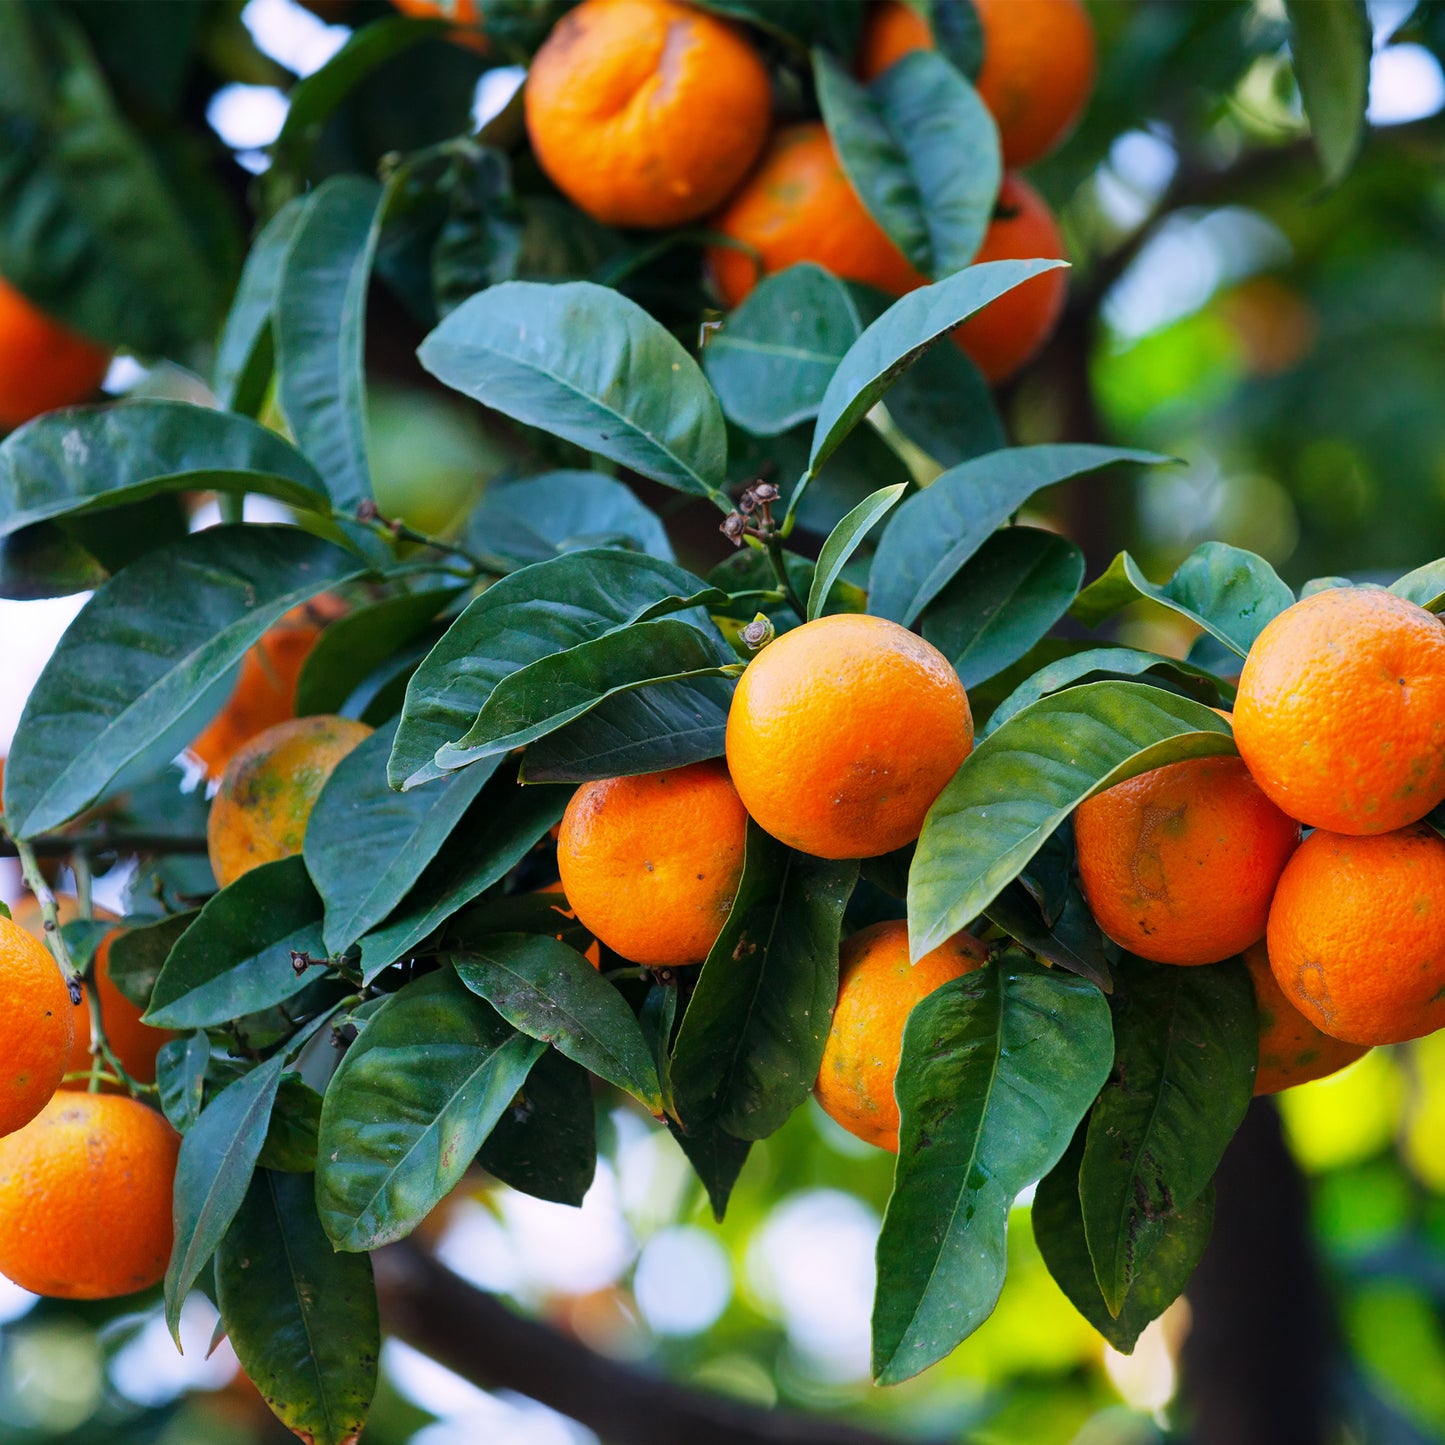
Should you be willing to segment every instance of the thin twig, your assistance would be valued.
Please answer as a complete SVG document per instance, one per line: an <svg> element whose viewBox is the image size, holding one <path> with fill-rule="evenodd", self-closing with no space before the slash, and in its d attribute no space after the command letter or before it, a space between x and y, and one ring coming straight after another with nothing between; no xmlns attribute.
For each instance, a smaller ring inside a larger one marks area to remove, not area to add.
<svg viewBox="0 0 1445 1445"><path fill-rule="evenodd" d="M39 835L29 840L26 845L36 858L70 858L81 851L91 855L115 853L151 853L185 855L202 855L208 851L205 837L158 834L133 834L94 832L74 835L58 834ZM20 857L18 845L7 836L0 835L0 857Z"/></svg>
<svg viewBox="0 0 1445 1445"><path fill-rule="evenodd" d="M45 941L56 962L67 985L73 1005L79 1005L83 996L83 986L81 976L70 957L61 929L56 898L44 877L33 849L26 840L12 839L16 855L19 859L24 880L38 902L42 913Z"/></svg>

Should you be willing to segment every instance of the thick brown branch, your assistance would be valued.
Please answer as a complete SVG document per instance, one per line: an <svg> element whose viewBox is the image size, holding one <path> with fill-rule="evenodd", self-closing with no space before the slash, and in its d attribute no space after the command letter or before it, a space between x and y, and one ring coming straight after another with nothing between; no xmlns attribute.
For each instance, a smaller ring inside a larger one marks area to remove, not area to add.
<svg viewBox="0 0 1445 1445"><path fill-rule="evenodd" d="M473 1287L416 1246L408 1243L389 1247L374 1256L386 1330L480 1387L513 1389L591 1428L610 1445L807 1445L892 1445L887 1438L836 1420L756 1407L721 1395L685 1388L658 1376L604 1358L554 1330L514 1313L493 1297Z"/></svg>

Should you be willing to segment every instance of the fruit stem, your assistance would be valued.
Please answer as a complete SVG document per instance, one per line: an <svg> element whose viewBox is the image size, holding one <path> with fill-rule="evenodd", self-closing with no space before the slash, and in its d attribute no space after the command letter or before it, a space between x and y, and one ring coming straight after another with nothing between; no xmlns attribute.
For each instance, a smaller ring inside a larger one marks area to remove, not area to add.
<svg viewBox="0 0 1445 1445"><path fill-rule="evenodd" d="M795 612L801 621L807 621L807 612L806 605L799 596L786 570L782 538L779 532L770 529L762 539L773 571L788 604Z"/></svg>
<svg viewBox="0 0 1445 1445"><path fill-rule="evenodd" d="M387 539L412 542L462 559L474 574L506 575L515 570L514 565L499 556L474 552L458 544L419 531L399 519L389 519L382 516L371 502L365 502L358 510L358 520L369 523L378 534Z"/></svg>
<svg viewBox="0 0 1445 1445"><path fill-rule="evenodd" d="M56 899L41 870L35 853L26 839L13 838L15 853L20 862L24 881L36 899L42 913L45 941L67 985L73 1005L79 1005L83 996L82 979L71 958L62 933Z"/></svg>

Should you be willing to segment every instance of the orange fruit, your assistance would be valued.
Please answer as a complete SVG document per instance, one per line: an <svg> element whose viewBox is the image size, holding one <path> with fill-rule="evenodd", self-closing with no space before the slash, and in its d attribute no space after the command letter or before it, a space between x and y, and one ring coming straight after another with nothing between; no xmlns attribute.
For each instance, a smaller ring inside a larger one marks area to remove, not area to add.
<svg viewBox="0 0 1445 1445"><path fill-rule="evenodd" d="M264 730L241 748L227 766L209 812L207 828L208 852L215 877L222 888L258 865L301 853L308 819L321 790L339 762L374 730L362 723L334 716L323 715L287 721Z"/></svg>
<svg viewBox="0 0 1445 1445"><path fill-rule="evenodd" d="M56 1095L32 1122L0 1142L0 1273L32 1293L76 1300L113 1298L151 1287L163 1279L172 1242L172 1191L180 1138L161 1114L124 1095L64 1093Z"/></svg>
<svg viewBox="0 0 1445 1445"><path fill-rule="evenodd" d="M65 327L36 308L17 290L0 278L0 427L14 428L49 410L88 401L97 391L109 367L110 352Z"/></svg>
<svg viewBox="0 0 1445 1445"><path fill-rule="evenodd" d="M1313 594L1283 611L1262 630L1246 657L1234 706L1235 743L1262 789L1283 809L1310 826L1348 834L1383 834L1418 820L1445 798L1445 626L1425 609L1379 588L1334 588Z"/></svg>
<svg viewBox="0 0 1445 1445"><path fill-rule="evenodd" d="M1271 376L1289 371L1312 349L1319 331L1318 315L1303 294L1274 275L1257 275L1222 294L1214 304L1237 341L1246 375Z"/></svg>
<svg viewBox="0 0 1445 1445"><path fill-rule="evenodd" d="M48 949L19 924L0 915L0 996L5 1002L0 1011L0 1135L8 1135L34 1119L55 1092L68 1066L74 1037L73 1012L69 989Z"/></svg>
<svg viewBox="0 0 1445 1445"><path fill-rule="evenodd" d="M1053 331L1062 312L1067 290L1064 270L1057 269L1031 279L1004 294L956 329L953 337L994 385L1010 377L1039 351ZM1065 247L1052 212L1036 191L1018 176L1005 175L993 216L974 264L1007 259L1064 258Z"/></svg>
<svg viewBox="0 0 1445 1445"><path fill-rule="evenodd" d="M837 275L899 295L926 283L869 213L848 180L822 122L809 122L780 129L759 165L730 203L711 220L709 227L758 253L716 245L706 248L707 261L718 290L729 308L742 301L762 277L800 262L814 262Z"/></svg>
<svg viewBox="0 0 1445 1445"><path fill-rule="evenodd" d="M1282 990L1271 969L1266 944L1262 941L1251 946L1243 955L1254 985L1259 1020L1259 1056L1254 1091L1256 1096L1274 1093L1333 1074L1364 1055L1369 1046L1345 1042L1322 1032L1296 1008Z"/></svg>
<svg viewBox="0 0 1445 1445"><path fill-rule="evenodd" d="M585 0L561 19L532 61L524 96L527 127L538 162L555 185L587 214L608 225L664 229L693 221L713 210L740 184L763 148L771 122L771 85L766 68L738 29L706 12L672 0Z"/></svg>
<svg viewBox="0 0 1445 1445"><path fill-rule="evenodd" d="M917 10L899 0L882 0L868 7L855 61L855 72L863 81L871 81L888 69L905 55L914 51L934 48L933 35L927 19Z"/></svg>
<svg viewBox="0 0 1445 1445"><path fill-rule="evenodd" d="M600 946L595 939L585 952L585 958L595 968L601 968ZM563 895L563 887L560 879L541 887L538 892L546 894ZM577 914L569 907L560 907L556 910L565 918L575 922ZM560 941L562 935L556 935ZM567 902L564 895L563 901Z"/></svg>
<svg viewBox="0 0 1445 1445"><path fill-rule="evenodd" d="M897 1153L899 1113L894 1094L894 1081L900 1062L904 1027L913 1006L945 983L978 968L988 960L985 945L962 931L911 965L907 929L904 921L884 921L860 930L844 941L840 956L840 989L814 1093L825 1112L845 1129L868 1142Z"/></svg>
<svg viewBox="0 0 1445 1445"><path fill-rule="evenodd" d="M1087 105L1095 78L1095 42L1091 23L1081 0L974 0L983 34L983 64L976 84L980 95L997 123L1006 166L1025 167L1054 149L1074 127Z"/></svg>
<svg viewBox="0 0 1445 1445"><path fill-rule="evenodd" d="M889 852L917 838L928 810L973 746L973 725L966 692L945 656L926 641L891 621L862 614L826 616L781 635L753 658L738 683L729 712L725 743L729 769L745 808L762 828L789 846L823 858L865 858Z"/></svg>
<svg viewBox="0 0 1445 1445"><path fill-rule="evenodd" d="M1079 874L1086 901L1103 931L1123 948L1155 963L1205 965L1234 956L1264 936L1275 884L1299 841L1300 826L1267 799L1238 757L1227 756L1193 759L1150 770L1091 797L1075 809L1074 825Z"/></svg>
<svg viewBox="0 0 1445 1445"><path fill-rule="evenodd" d="M1269 917L1268 958L1285 997L1309 1020L1331 1037L1367 1045L1401 1042L1445 1027L1445 840L1427 825L1414 825L1391 833L1356 837L1318 829L1303 842L1279 879Z"/></svg>
<svg viewBox="0 0 1445 1445"><path fill-rule="evenodd" d="M652 774L588 782L577 789L563 815L557 853L561 888L580 922L617 954L644 966L661 967L702 963L717 938L730 909L743 866L747 816L722 763L710 761Z"/></svg>
<svg viewBox="0 0 1445 1445"><path fill-rule="evenodd" d="M219 713L192 743L189 750L205 765L208 778L217 779L240 747L263 730L294 716L298 684L303 664L322 632L309 618L305 607L291 610L245 654L234 689Z"/></svg>
<svg viewBox="0 0 1445 1445"><path fill-rule="evenodd" d="M449 19L457 21L459 28L446 32L446 38L483 55L487 54L489 49L486 38L477 27L481 25L482 7L478 0L392 0L393 6L404 14L423 19ZM327 23L344 23L337 19L330 19Z"/></svg>

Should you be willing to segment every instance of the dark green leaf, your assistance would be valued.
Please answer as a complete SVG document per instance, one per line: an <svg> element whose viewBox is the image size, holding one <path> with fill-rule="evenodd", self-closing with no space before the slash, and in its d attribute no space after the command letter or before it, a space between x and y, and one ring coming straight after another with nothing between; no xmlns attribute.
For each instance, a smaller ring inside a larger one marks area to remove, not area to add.
<svg viewBox="0 0 1445 1445"><path fill-rule="evenodd" d="M723 1219L734 1187L751 1150L753 1143L735 1137L710 1122L698 1122L684 1131L669 1117L666 1125L705 1188L715 1220L720 1223Z"/></svg>
<svg viewBox="0 0 1445 1445"><path fill-rule="evenodd" d="M922 616L922 635L948 657L966 688L974 687L1023 657L1067 611L1078 592L1084 576L1084 556L1078 547L1056 533L1023 527L1008 527L994 534L927 609Z"/></svg>
<svg viewBox="0 0 1445 1445"><path fill-rule="evenodd" d="M1209 673L1175 659L1139 650L1119 647L1103 647L1088 649L1045 665L1004 700L991 715L982 733L986 737L1024 708L1045 695L1104 677L1124 678L1152 674L1168 680L1202 703L1212 706L1220 700L1219 685Z"/></svg>
<svg viewBox="0 0 1445 1445"><path fill-rule="evenodd" d="M273 1108L267 1136L258 1160L258 1168L290 1173L314 1173L317 1154L322 1096L294 1072L283 1076Z"/></svg>
<svg viewBox="0 0 1445 1445"><path fill-rule="evenodd" d="M1087 626L1095 627L1122 608L1142 599L1150 599L1202 626L1229 649L1243 658L1265 625L1295 601L1292 591L1281 581L1268 562L1254 554L1222 543L1208 542L1195 549L1164 585L1150 584L1128 552L1119 553L1107 571L1080 593L1071 613Z"/></svg>
<svg viewBox="0 0 1445 1445"><path fill-rule="evenodd" d="M109 975L119 992L138 1008L144 1009L149 1006L156 981L173 946L199 915L199 911L190 911L163 918L157 922L125 930L112 941L109 957Z"/></svg>
<svg viewBox="0 0 1445 1445"><path fill-rule="evenodd" d="M394 723L369 736L337 765L318 797L307 824L304 849L305 864L325 906L324 951L336 957L391 914L444 845L501 760L500 755L484 765L403 794L387 785L386 764L395 736Z"/></svg>
<svg viewBox="0 0 1445 1445"><path fill-rule="evenodd" d="M820 49L814 52L814 77L822 115L844 171L864 205L918 272L938 279L966 267L978 252L990 222L1003 175L997 127L978 94L953 64L933 51L916 51L902 57L866 88L854 81L839 61Z"/></svg>
<svg viewBox="0 0 1445 1445"><path fill-rule="evenodd" d="M1018 874L1080 801L1138 773L1186 758L1233 753L1230 726L1207 707L1140 684L1103 681L1047 697L1026 708L978 746L947 785L925 819L909 879L910 944L915 959L932 950L977 917Z"/></svg>
<svg viewBox="0 0 1445 1445"><path fill-rule="evenodd" d="M59 826L87 806L130 764L144 756L173 757L223 702L231 672L264 631L287 611L326 588L359 575L355 558L333 545L291 527L227 526L208 529L140 558L97 591L65 633L27 701L5 771L5 812L12 831L22 838Z"/></svg>
<svg viewBox="0 0 1445 1445"><path fill-rule="evenodd" d="M725 479L726 437L721 408L693 358L659 322L621 293L586 281L553 285L509 281L486 289L457 308L426 338L418 353L423 365L442 382L515 419L535 425L684 492L711 496L729 510L721 489Z"/></svg>
<svg viewBox="0 0 1445 1445"><path fill-rule="evenodd" d="M444 745L434 759L439 767L452 770L526 745L585 715L614 696L652 685L718 676L722 667L736 664L736 658L722 642L681 619L663 618L632 625L535 661L499 681L470 729L457 743Z"/></svg>
<svg viewBox="0 0 1445 1445"><path fill-rule="evenodd" d="M201 1112L206 1072L211 1053L210 1039L204 1031L199 1030L187 1036L166 1041L157 1052L156 1079L161 1107L167 1118L181 1134L190 1132Z"/></svg>
<svg viewBox="0 0 1445 1445"><path fill-rule="evenodd" d="M352 1445L365 1423L375 1390L381 1340L378 1308L369 1257L334 1251L319 1222L310 1177L262 1170L258 1170L216 1258L217 1303L225 1329L245 1373L284 1425L312 1445Z"/></svg>
<svg viewBox="0 0 1445 1445"><path fill-rule="evenodd" d="M322 1116L316 1180L317 1206L328 1237L339 1250L364 1251L405 1237L460 1180L481 1145L524 1082L544 1046L512 1029L486 1004L462 987L448 968L410 983L387 1000L347 1051L327 1090Z"/></svg>
<svg viewBox="0 0 1445 1445"><path fill-rule="evenodd" d="M1089 445L1043 445L1003 449L968 461L944 473L931 486L906 500L896 511L878 542L869 580L869 609L875 614L910 626L995 530L1041 488L1120 462L1155 464L1168 460L1152 453Z"/></svg>
<svg viewBox="0 0 1445 1445"><path fill-rule="evenodd" d="M1107 993L1113 991L1112 971L1102 935L1078 888L1067 884L1064 905L1055 919L1046 919L1023 885L1017 882L1005 888L985 911L988 919L1041 959L1085 978Z"/></svg>
<svg viewBox="0 0 1445 1445"><path fill-rule="evenodd" d="M839 946L843 912L857 879L857 863L821 860L789 850L749 821L744 872L729 916L705 963L681 1025L673 1052L671 1078L680 1116L689 1132L698 1123L712 1122L738 1138L761 1139L777 1130L808 1094L816 1079L838 990Z"/></svg>
<svg viewBox="0 0 1445 1445"><path fill-rule="evenodd" d="M321 925L322 905L301 857L290 857L261 865L247 872L208 901L192 924L175 944L155 984L146 1021L156 1027L183 1029L212 1026L278 1004L304 989L312 979L292 965L293 952L326 957Z"/></svg>
<svg viewBox="0 0 1445 1445"><path fill-rule="evenodd" d="M551 937L515 932L471 941L467 953L454 959L458 975L468 988L488 1001L509 1024L530 1037L552 1045L569 1058L638 1099L655 1114L662 1110L656 1069L634 1015L622 997L577 951Z"/></svg>
<svg viewBox="0 0 1445 1445"><path fill-rule="evenodd" d="M574 782L654 772L724 755L726 721L734 685L729 678L704 678L683 682L665 683L611 697L591 712L527 747L521 768L526 782Z"/></svg>
<svg viewBox="0 0 1445 1445"><path fill-rule="evenodd" d="M1055 1166L1109 1071L1113 1047L1108 1004L1093 985L1007 953L987 966L945 984L913 1008L906 1026L895 1089L901 1116L899 1157L877 1250L878 1280L873 1319L873 1374L880 1383L898 1383L941 1359L989 1317L1003 1285L1008 1214L1016 1195Z"/></svg>
<svg viewBox="0 0 1445 1445"><path fill-rule="evenodd" d="M1290 45L1297 83L1327 184L1332 186L1340 182L1353 164L1365 133L1372 47L1371 23L1364 0L1284 0L1290 23Z"/></svg>
<svg viewBox="0 0 1445 1445"><path fill-rule="evenodd" d="M957 345L941 345L928 348L890 388L885 409L896 427L942 469L952 468L966 460L1005 448L1009 442L995 406L991 388L973 361Z"/></svg>
<svg viewBox="0 0 1445 1445"><path fill-rule="evenodd" d="M597 1155L595 1111L588 1072L550 1048L535 1062L519 1095L503 1113L479 1152L477 1163L511 1187L540 1199L580 1207L595 1175Z"/></svg>
<svg viewBox="0 0 1445 1445"><path fill-rule="evenodd" d="M364 352L367 294L380 226L381 190L373 180L351 175L330 177L310 195L285 253L278 281L273 321L279 402L301 449L322 473L338 510L349 513L372 496L366 442L366 396Z"/></svg>
<svg viewBox="0 0 1445 1445"><path fill-rule="evenodd" d="M484 792L454 836L454 843L433 861L391 919L361 940L363 974L368 983L384 968L416 947L457 911L505 876L563 814L571 789L540 785L522 789L508 788L497 803L489 790Z"/></svg>
<svg viewBox="0 0 1445 1445"><path fill-rule="evenodd" d="M489 488L468 522L465 537L476 548L519 565L547 560L561 553L599 546L630 546L667 561L673 561L673 551L662 522L623 483L596 471L558 470Z"/></svg>
<svg viewBox="0 0 1445 1445"><path fill-rule="evenodd" d="M286 204L260 231L249 252L217 346L212 387L222 408L252 417L261 413L273 373L274 361L273 319L282 263L307 202L300 196Z"/></svg>
<svg viewBox="0 0 1445 1445"><path fill-rule="evenodd" d="M809 474L816 474L853 428L886 393L893 382L919 354L987 304L1031 278L1064 264L1053 260L1008 260L978 264L935 284L917 289L898 300L858 338L838 365L820 403L809 459Z"/></svg>
<svg viewBox="0 0 1445 1445"><path fill-rule="evenodd" d="M709 339L702 353L704 367L729 420L757 436L773 436L815 416L830 379L840 360L862 331L865 323L849 284L819 266L803 262L764 278Z"/></svg>
<svg viewBox="0 0 1445 1445"><path fill-rule="evenodd" d="M1115 999L1116 1062L1091 1116L1079 1178L1083 1223L1100 1290L1110 1313L1117 1315L1134 1281L1167 1230L1171 1215L1194 1203L1207 1187L1251 1100L1258 1053L1258 1027L1253 986L1240 961L1190 968L1151 964L1126 956L1118 966Z"/></svg>
<svg viewBox="0 0 1445 1445"><path fill-rule="evenodd" d="M39 522L109 509L168 491L211 490L232 494L261 493L308 511L327 512L331 505L320 477L302 455L277 435L245 417L179 402L140 400L101 407L73 408L41 416L0 442L0 536Z"/></svg>
<svg viewBox="0 0 1445 1445"><path fill-rule="evenodd" d="M401 647L422 633L444 608L459 595L461 588L447 587L397 595L354 610L327 626L306 658L299 678L295 710L297 716L337 713L358 688Z"/></svg>
<svg viewBox="0 0 1445 1445"><path fill-rule="evenodd" d="M1116 1350L1130 1354L1143 1330L1166 1310L1183 1291L1208 1241L1213 1222L1214 1192L1211 1184L1189 1205L1160 1219L1160 1239L1137 1275L1116 1317L1110 1313L1100 1292L1085 1239L1079 1192L1079 1172L1087 1124L1081 1126L1065 1155L1039 1185L1030 1214L1036 1242L1050 1273L1081 1314Z"/></svg>
<svg viewBox="0 0 1445 1445"><path fill-rule="evenodd" d="M42 524L0 538L0 599L29 601L69 595L98 588L108 576L106 568L66 531L54 524Z"/></svg>
<svg viewBox="0 0 1445 1445"><path fill-rule="evenodd" d="M970 81L976 82L981 70L984 54L984 39L981 21L974 0L932 0L930 20L936 46Z"/></svg>
<svg viewBox="0 0 1445 1445"><path fill-rule="evenodd" d="M876 491L847 514L831 532L821 551L807 598L807 620L812 621L822 614L829 591L856 550L868 533L891 509L907 489L907 483L899 483Z"/></svg>
<svg viewBox="0 0 1445 1445"><path fill-rule="evenodd" d="M584 550L527 567L495 583L469 605L424 660L408 684L402 718L387 775L393 787L412 786L441 775L433 759L440 748L461 738L472 726L497 683L521 667L657 613L673 610L688 598L708 599L708 592L696 577L669 563L637 553L614 550Z"/></svg>
<svg viewBox="0 0 1445 1445"><path fill-rule="evenodd" d="M827 44L838 54L852 55L856 48L861 28L864 8L860 0L829 0L824 5L812 0L700 0L703 8L756 27L787 42L802 46L820 42Z"/></svg>

